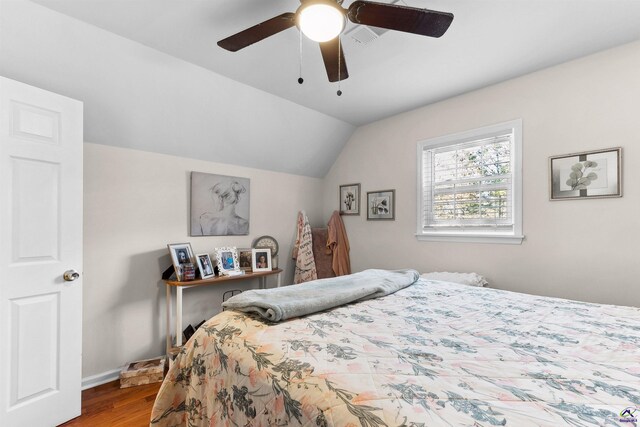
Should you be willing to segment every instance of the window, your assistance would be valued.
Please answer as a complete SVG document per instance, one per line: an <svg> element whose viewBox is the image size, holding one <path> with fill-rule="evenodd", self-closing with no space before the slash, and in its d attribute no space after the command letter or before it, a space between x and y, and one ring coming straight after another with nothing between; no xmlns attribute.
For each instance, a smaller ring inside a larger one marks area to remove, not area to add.
<svg viewBox="0 0 640 427"><path fill-rule="evenodd" d="M521 165L522 137L522 126L521 119L460 133L418 142L418 221L417 239L422 240L520 244L522 240L522 169Z"/></svg>

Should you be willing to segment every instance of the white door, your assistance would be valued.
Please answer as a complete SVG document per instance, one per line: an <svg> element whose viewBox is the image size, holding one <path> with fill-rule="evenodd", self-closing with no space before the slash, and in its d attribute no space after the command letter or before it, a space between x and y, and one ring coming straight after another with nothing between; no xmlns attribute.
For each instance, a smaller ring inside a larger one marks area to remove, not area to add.
<svg viewBox="0 0 640 427"><path fill-rule="evenodd" d="M81 410L82 262L82 130L82 103L53 93L0 77L0 425L8 427L54 426L79 415ZM75 281L70 273L66 281L64 272L75 269L80 275Z"/></svg>

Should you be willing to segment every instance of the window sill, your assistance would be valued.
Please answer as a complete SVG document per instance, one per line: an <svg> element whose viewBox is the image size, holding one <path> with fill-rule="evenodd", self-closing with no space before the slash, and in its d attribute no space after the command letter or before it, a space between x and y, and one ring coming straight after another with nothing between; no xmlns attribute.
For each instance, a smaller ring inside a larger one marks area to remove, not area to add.
<svg viewBox="0 0 640 427"><path fill-rule="evenodd" d="M525 236L505 235L495 234L445 233L424 233L415 235L418 241L442 242L465 243L477 243L500 244L508 244L517 245L521 244Z"/></svg>

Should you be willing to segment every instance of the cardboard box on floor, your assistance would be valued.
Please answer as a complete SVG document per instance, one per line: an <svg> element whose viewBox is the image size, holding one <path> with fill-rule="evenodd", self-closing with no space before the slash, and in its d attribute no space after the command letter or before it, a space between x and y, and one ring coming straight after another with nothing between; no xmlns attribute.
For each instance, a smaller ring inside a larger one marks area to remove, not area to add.
<svg viewBox="0 0 640 427"><path fill-rule="evenodd" d="M123 388L159 382L163 380L164 373L165 359L164 357L143 360L127 363L120 373L120 387Z"/></svg>

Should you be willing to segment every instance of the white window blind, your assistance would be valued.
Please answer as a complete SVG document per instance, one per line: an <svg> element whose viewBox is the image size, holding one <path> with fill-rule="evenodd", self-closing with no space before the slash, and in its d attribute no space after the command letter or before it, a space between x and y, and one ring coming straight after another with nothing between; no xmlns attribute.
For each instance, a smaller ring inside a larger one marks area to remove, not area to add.
<svg viewBox="0 0 640 427"><path fill-rule="evenodd" d="M520 181L519 146L516 142L518 126L511 126L512 122L505 124L497 125L419 143L419 172L421 176L419 202L418 235L444 235L448 233L486 236L491 234L512 236L521 234L521 213L518 205L521 201L519 190Z"/></svg>
<svg viewBox="0 0 640 427"><path fill-rule="evenodd" d="M511 134L456 145L424 150L424 164L428 171L423 174L425 182L424 227L467 227L512 225L511 157Z"/></svg>

